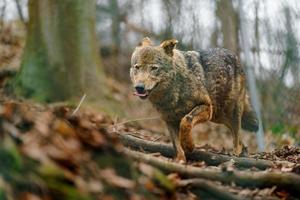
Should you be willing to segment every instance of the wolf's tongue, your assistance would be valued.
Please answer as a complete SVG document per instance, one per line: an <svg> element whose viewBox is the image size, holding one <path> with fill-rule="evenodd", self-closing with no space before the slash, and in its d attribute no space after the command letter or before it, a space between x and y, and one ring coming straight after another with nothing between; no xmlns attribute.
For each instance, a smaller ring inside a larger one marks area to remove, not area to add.
<svg viewBox="0 0 300 200"><path fill-rule="evenodd" d="M138 96L143 97L148 95L146 93L142 94L135 92L134 93L135 96Z"/></svg>

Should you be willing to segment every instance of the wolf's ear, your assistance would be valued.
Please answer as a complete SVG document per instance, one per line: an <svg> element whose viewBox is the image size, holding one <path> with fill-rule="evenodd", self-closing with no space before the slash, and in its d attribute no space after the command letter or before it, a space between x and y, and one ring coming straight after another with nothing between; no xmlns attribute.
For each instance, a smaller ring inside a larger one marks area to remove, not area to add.
<svg viewBox="0 0 300 200"><path fill-rule="evenodd" d="M143 38L143 39L139 44L138 46L144 47L145 46L152 46L152 42L150 38L148 37L147 37Z"/></svg>
<svg viewBox="0 0 300 200"><path fill-rule="evenodd" d="M176 39L171 39L169 40L163 41L160 45L160 47L162 47L167 55L171 56L172 58L173 54L173 51L175 48L178 42Z"/></svg>

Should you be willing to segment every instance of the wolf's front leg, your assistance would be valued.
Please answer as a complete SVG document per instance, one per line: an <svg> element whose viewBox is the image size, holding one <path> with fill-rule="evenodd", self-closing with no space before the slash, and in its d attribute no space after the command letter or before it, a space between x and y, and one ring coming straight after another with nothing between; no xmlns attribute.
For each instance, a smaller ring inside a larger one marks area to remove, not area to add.
<svg viewBox="0 0 300 200"><path fill-rule="evenodd" d="M178 129L179 121L176 125L167 123L168 127L169 133L170 134L174 149L175 149L176 156L175 158L177 162L181 162L185 163L186 161L186 159L185 154L180 142L179 135L179 127Z"/></svg>
<svg viewBox="0 0 300 200"><path fill-rule="evenodd" d="M197 124L210 120L212 115L212 107L211 105L207 105L203 104L205 105L200 105L195 107L192 111L183 117L180 123L179 137L180 143L185 153L186 152L192 152L194 148L194 144L191 132L192 128Z"/></svg>

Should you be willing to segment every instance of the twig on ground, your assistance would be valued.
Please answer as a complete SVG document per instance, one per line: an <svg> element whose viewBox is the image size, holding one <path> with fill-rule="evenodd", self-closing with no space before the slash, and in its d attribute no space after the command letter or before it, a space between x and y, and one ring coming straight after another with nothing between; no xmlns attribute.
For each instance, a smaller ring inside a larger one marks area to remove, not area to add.
<svg viewBox="0 0 300 200"><path fill-rule="evenodd" d="M205 161L206 164L216 166L223 163L231 160L232 158L234 161L234 165L238 167L245 168L250 168L255 167L262 170L273 167L273 163L270 161L258 159L249 158L241 157L237 157L225 155L202 151L196 149L192 152L187 154L187 159L197 161ZM169 144L165 144L157 142L147 141L136 137L130 134L119 134L122 143L126 146L131 148L135 150L141 150L152 153L156 152L160 152L163 156L172 158L175 156L175 152L173 146Z"/></svg>
<svg viewBox="0 0 300 200"><path fill-rule="evenodd" d="M155 116L155 117L142 118L132 119L122 122L118 123L116 123L117 127L119 125L127 124L128 123L142 121L149 120L153 120L160 119L160 117L159 116Z"/></svg>
<svg viewBox="0 0 300 200"><path fill-rule="evenodd" d="M78 105L74 111L72 112L71 116L74 116L79 109L81 105L85 99L86 98L86 94L84 94L81 99Z"/></svg>

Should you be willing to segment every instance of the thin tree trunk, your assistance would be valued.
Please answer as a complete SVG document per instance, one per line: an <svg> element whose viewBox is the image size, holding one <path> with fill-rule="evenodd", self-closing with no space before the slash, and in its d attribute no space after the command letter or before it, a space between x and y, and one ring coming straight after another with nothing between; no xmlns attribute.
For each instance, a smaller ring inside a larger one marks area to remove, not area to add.
<svg viewBox="0 0 300 200"><path fill-rule="evenodd" d="M263 123L262 125L261 109L256 83L254 71L253 67L249 66L254 62L251 62L251 56L249 40L249 36L245 26L245 14L243 10L242 1L240 0L239 3L239 13L241 21L240 25L241 39L241 43L243 47L244 57L244 62L246 65L246 72L250 95L251 103L257 115L259 123L259 129L257 133L257 137L258 150L263 151L265 147L264 142Z"/></svg>
<svg viewBox="0 0 300 200"><path fill-rule="evenodd" d="M239 18L238 14L234 8L233 5L232 0L218 0L217 3L216 15L219 19L221 22L221 29L223 36L223 47L224 47L233 51L237 53L239 52L238 34L239 24Z"/></svg>
<svg viewBox="0 0 300 200"><path fill-rule="evenodd" d="M0 36L1 36L3 28L4 28L4 22L5 18L4 20L5 16L6 7L7 5L5 4L7 4L6 0L4 0L3 3L2 7L0 9Z"/></svg>
<svg viewBox="0 0 300 200"><path fill-rule="evenodd" d="M111 12L110 12L112 20L112 30L113 48L113 52L116 54L118 54L119 48L120 50L121 42L121 26L120 28L121 19L119 5L117 0L110 0L110 8Z"/></svg>
<svg viewBox="0 0 300 200"><path fill-rule="evenodd" d="M15 2L18 13L20 19L25 25L26 27L26 21L23 13L21 3L20 5L20 0L15 0Z"/></svg>

